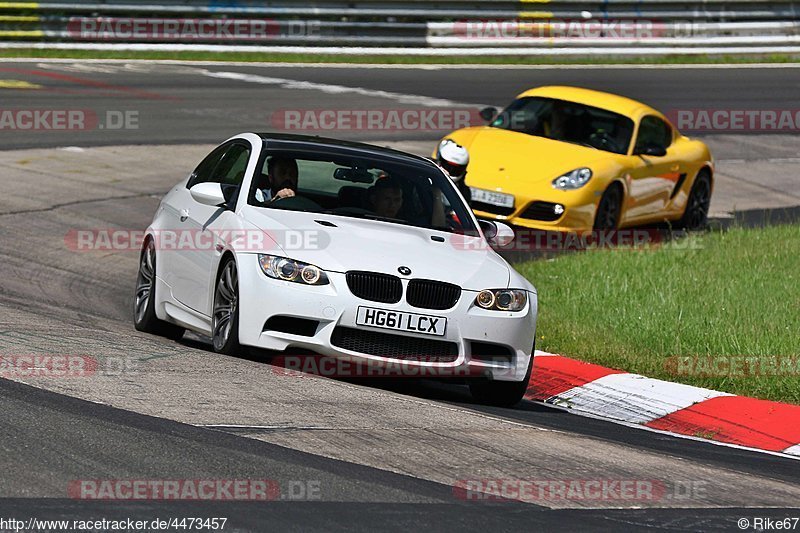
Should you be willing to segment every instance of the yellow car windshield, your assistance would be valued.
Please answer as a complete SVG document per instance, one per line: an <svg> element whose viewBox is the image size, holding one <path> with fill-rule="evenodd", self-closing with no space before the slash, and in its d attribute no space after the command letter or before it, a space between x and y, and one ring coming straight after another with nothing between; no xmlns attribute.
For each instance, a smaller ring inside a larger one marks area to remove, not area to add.
<svg viewBox="0 0 800 533"><path fill-rule="evenodd" d="M516 100L491 123L492 127L509 130L559 141L571 143L619 154L627 154L635 124L630 118L610 111L574 102L540 97L525 97Z"/></svg>

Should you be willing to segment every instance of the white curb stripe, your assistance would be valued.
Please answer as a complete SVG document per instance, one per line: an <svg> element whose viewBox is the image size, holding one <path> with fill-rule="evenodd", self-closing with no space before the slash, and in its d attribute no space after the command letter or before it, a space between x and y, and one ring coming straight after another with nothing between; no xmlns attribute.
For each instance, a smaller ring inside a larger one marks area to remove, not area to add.
<svg viewBox="0 0 800 533"><path fill-rule="evenodd" d="M277 86L285 89L298 90L316 90L328 94L356 94L361 96L390 99L399 103L413 105L419 105L427 107L454 107L468 105L450 100L418 95L398 93L380 90L312 82L257 75L238 72L214 71L198 68L197 72L208 77ZM480 105L473 105L478 109Z"/></svg>
<svg viewBox="0 0 800 533"><path fill-rule="evenodd" d="M611 422L622 426L663 435L667 435L678 438L713 445L749 451L786 458L800 460L800 455L789 455L786 450L782 451L770 451L748 446L707 439L701 436L689 435L657 429L644 425L619 420ZM561 407L552 406L555 408L562 409L564 412L593 419L599 420L610 421L607 417L591 413L577 412Z"/></svg>
<svg viewBox="0 0 800 533"><path fill-rule="evenodd" d="M712 398L731 395L727 393L649 378L635 374L612 374L598 379L585 385L571 389L548 399L546 402L579 411L583 411L607 418L638 424L644 424L695 404Z"/></svg>
<svg viewBox="0 0 800 533"><path fill-rule="evenodd" d="M800 457L800 444L797 444L785 450L784 451L783 453Z"/></svg>

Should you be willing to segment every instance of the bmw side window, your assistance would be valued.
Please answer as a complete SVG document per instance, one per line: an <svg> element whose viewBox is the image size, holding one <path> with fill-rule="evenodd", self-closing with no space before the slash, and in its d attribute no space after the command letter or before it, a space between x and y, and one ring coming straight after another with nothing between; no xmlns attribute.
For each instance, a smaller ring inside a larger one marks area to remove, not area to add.
<svg viewBox="0 0 800 533"><path fill-rule="evenodd" d="M238 198L238 194L242 184L251 153L249 145L235 143L230 146L214 171L212 181L221 185L222 192L227 202L228 207L232 209Z"/></svg>
<svg viewBox="0 0 800 533"><path fill-rule="evenodd" d="M190 188L199 183L215 181L213 179L214 171L222 158L225 154L230 145L223 145L216 149L201 162L192 174L190 179L187 184L187 188Z"/></svg>
<svg viewBox="0 0 800 533"><path fill-rule="evenodd" d="M230 146L222 159L213 172L214 174L210 181L224 185L241 186L250 156L250 147L237 143Z"/></svg>
<svg viewBox="0 0 800 533"><path fill-rule="evenodd" d="M645 116L641 121L635 147L637 152L641 151L650 146L655 146L666 149L671 145L672 139L672 132L670 127L664 121L657 117L653 116Z"/></svg>

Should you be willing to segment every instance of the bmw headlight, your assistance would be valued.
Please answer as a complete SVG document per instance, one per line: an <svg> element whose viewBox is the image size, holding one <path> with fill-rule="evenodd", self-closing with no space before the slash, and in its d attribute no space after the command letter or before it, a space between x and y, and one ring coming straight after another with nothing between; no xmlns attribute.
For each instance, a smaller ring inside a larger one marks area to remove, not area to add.
<svg viewBox="0 0 800 533"><path fill-rule="evenodd" d="M573 190L583 187L591 178L593 174L591 169L584 167L582 168L576 169L557 178L552 183L553 187L560 190Z"/></svg>
<svg viewBox="0 0 800 533"><path fill-rule="evenodd" d="M475 301L476 305L484 309L490 310L507 311L521 311L525 306L527 302L527 291L519 289L487 289L480 292L477 296Z"/></svg>
<svg viewBox="0 0 800 533"><path fill-rule="evenodd" d="M297 261L287 258L262 254L258 255L259 264L263 272L270 278L310 285L325 285L329 283L326 273L316 266Z"/></svg>

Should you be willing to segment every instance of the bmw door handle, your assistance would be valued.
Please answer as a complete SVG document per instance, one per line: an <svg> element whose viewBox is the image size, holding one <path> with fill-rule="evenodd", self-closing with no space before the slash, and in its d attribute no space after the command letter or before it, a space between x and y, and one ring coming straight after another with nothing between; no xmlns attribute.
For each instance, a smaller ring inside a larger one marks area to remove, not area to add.
<svg viewBox="0 0 800 533"><path fill-rule="evenodd" d="M676 164L672 166L671 167L671 171L676 172L680 170L680 164Z"/></svg>
<svg viewBox="0 0 800 533"><path fill-rule="evenodd" d="M187 209L182 209L180 212L180 221L182 222L184 222L188 219L189 215L189 210Z"/></svg>

